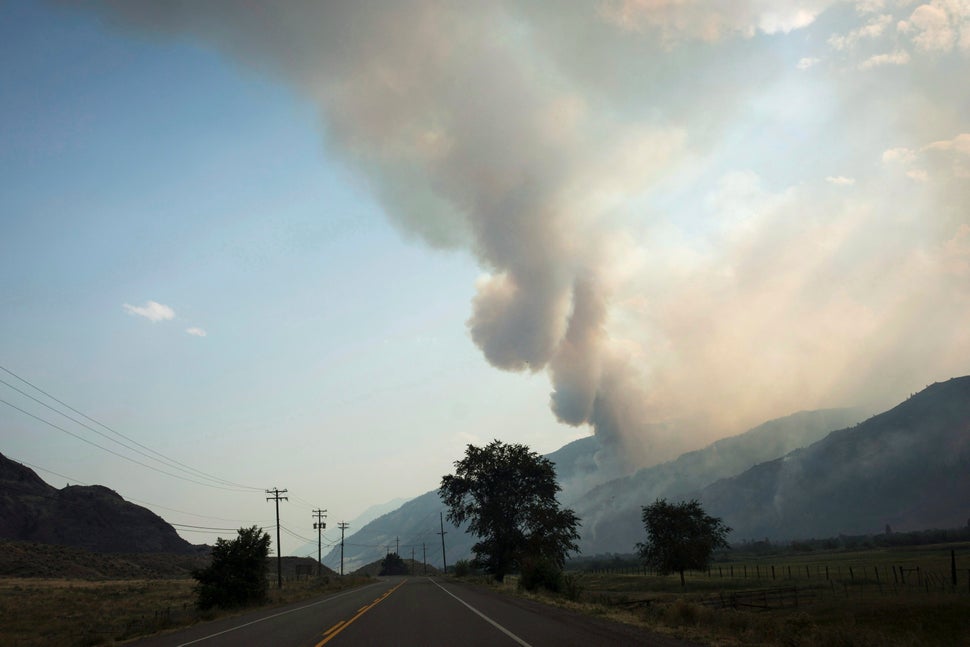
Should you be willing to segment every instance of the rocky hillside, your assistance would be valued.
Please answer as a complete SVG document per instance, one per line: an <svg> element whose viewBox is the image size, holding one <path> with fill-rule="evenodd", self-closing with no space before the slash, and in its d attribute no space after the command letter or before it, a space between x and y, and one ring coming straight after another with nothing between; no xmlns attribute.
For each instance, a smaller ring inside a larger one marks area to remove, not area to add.
<svg viewBox="0 0 970 647"><path fill-rule="evenodd" d="M970 376L934 384L892 409L855 426L835 432L816 443L769 462L762 463L734 477L716 482L696 493L710 513L723 518L734 530L730 539L792 539L882 532L887 524L897 531L965 526L970 511Z"/></svg>
<svg viewBox="0 0 970 647"><path fill-rule="evenodd" d="M198 549L180 537L172 527L156 514L145 508L126 501L114 491L102 486L68 486L59 490L41 480L33 470L0 455L0 539L70 546L101 553L157 553L194 554Z"/></svg>
<svg viewBox="0 0 970 647"><path fill-rule="evenodd" d="M779 457L795 448L808 445L834 430L856 422L864 416L858 409L837 409L803 412L768 422L741 435L721 440L703 449L688 453L673 461L641 470L629 476L614 479L617 470L602 467L603 462L610 463L598 440L593 436L576 440L546 456L556 464L557 476L563 488L560 499L565 506L573 508L583 520L581 546L584 554L631 551L634 544L641 539L640 506L650 503L658 496L673 496L695 490L723 477L735 475L762 461ZM345 568L352 570L379 558L385 547L399 539L401 545L417 545L419 554L423 543L428 551L428 560L440 568L439 511L445 510L436 491L431 491L376 519L348 537L345 547ZM448 563L469 557L475 538L445 521ZM335 569L339 563L338 546L324 557L324 562Z"/></svg>
<svg viewBox="0 0 970 647"><path fill-rule="evenodd" d="M194 569L204 568L210 561L208 549L201 546L196 554L149 553L129 554L117 554L97 553L68 546L28 542L0 541L0 577L71 579L189 579Z"/></svg>
<svg viewBox="0 0 970 647"><path fill-rule="evenodd" d="M592 489L576 502L574 509L582 520L580 548L587 555L614 552L631 552L635 543L642 540L641 508L662 497L675 499L704 487L722 478L734 476L762 462L778 458L793 450L810 445L834 431L856 423L865 416L860 409L828 409L800 412L764 423L742 434L720 440L702 449L686 453L674 460L640 470L631 475L610 481Z"/></svg>

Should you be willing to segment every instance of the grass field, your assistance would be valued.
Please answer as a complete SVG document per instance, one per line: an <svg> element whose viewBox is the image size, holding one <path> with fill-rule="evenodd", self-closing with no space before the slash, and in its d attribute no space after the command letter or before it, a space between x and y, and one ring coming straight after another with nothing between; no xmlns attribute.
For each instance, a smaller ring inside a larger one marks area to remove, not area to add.
<svg viewBox="0 0 970 647"><path fill-rule="evenodd" d="M576 584L573 597L539 596L554 603L712 645L752 645L865 647L968 644L970 629L970 543L738 557L714 563L709 572L687 574L687 585L681 588L678 576L637 575L633 564L618 565L612 572L570 573ZM216 617L215 613L196 611L192 579L132 579L96 580L0 577L0 644L9 647L106 645ZM282 591L270 588L270 605L299 600L363 583L364 578L330 578L287 582ZM760 590L789 591L769 600L768 608L757 608ZM950 550L955 550L959 580L955 588L950 581ZM721 605L733 595L754 605ZM503 588L513 590L516 578L510 577Z"/></svg>
<svg viewBox="0 0 970 647"><path fill-rule="evenodd" d="M2 578L0 582L0 645L7 647L77 647L95 645L107 645L168 629L186 626L232 612L200 612L195 609L194 580L161 579L90 581L85 580ZM355 586L365 582L367 578L345 577L326 578L287 582L282 590L270 588L268 606L283 604Z"/></svg>
<svg viewBox="0 0 970 647"><path fill-rule="evenodd" d="M636 574L631 565L619 565L610 572L574 573L580 587L579 606L588 612L605 614L653 629L715 645L832 645L848 647L937 645L946 646L970 644L970 543L954 544L739 557L713 564L709 572L688 573L686 587L681 587L679 577ZM958 584L954 586L951 580L950 550L956 553Z"/></svg>

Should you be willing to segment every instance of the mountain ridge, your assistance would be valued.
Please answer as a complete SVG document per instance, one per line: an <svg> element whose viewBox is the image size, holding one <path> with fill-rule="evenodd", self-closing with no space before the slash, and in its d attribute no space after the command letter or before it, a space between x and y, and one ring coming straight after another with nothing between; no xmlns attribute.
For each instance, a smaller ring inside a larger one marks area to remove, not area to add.
<svg viewBox="0 0 970 647"><path fill-rule="evenodd" d="M193 554L200 549L181 538L170 524L150 510L127 501L112 489L99 485L71 485L58 489L48 484L29 468L0 454L0 539L62 545L103 553L158 553Z"/></svg>
<svg viewBox="0 0 970 647"><path fill-rule="evenodd" d="M734 539L757 538L789 539L880 532L888 525L898 530L916 530L933 527L958 527L970 517L970 504L965 493L970 492L970 375L932 384L903 402L852 427L838 430L813 444L714 483L692 494L702 500L709 512L724 519L727 524L735 528Z"/></svg>

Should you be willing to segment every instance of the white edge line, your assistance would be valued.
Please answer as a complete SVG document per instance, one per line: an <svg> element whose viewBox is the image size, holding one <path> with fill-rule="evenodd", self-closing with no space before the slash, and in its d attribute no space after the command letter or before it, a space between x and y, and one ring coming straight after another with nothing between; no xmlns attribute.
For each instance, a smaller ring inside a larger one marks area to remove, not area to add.
<svg viewBox="0 0 970 647"><path fill-rule="evenodd" d="M426 578L443 591L458 601L470 610L495 627L508 636L517 643L523 647L531 647L531 645L513 633L479 611L463 600L446 589L437 582L430 578Z"/></svg>
<svg viewBox="0 0 970 647"><path fill-rule="evenodd" d="M380 584L380 581L363 587L357 588L325 598L303 606L260 618L237 626L184 643L179 644L177 647L185 647L197 643L252 625L274 618L315 606L357 592L375 585Z"/></svg>

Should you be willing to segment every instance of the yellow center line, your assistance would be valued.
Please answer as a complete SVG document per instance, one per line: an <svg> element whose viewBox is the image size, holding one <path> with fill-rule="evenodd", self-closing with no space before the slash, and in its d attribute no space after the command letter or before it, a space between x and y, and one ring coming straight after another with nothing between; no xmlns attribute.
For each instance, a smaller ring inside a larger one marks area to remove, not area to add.
<svg viewBox="0 0 970 647"><path fill-rule="evenodd" d="M329 629L324 633L325 636L328 635L339 628L341 625L345 624L345 621L341 620L336 624Z"/></svg>
<svg viewBox="0 0 970 647"><path fill-rule="evenodd" d="M349 620L345 622L341 621L329 629L324 635L324 639L317 643L314 647L321 647L331 640L365 613L406 583L407 578L396 586L389 590L386 594L369 605L363 607Z"/></svg>

